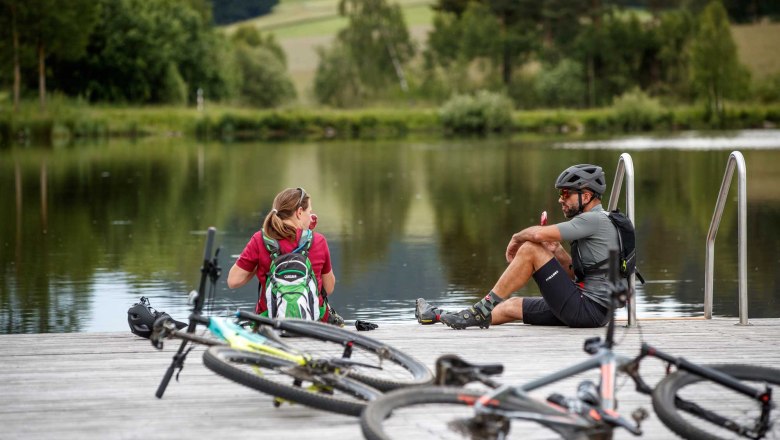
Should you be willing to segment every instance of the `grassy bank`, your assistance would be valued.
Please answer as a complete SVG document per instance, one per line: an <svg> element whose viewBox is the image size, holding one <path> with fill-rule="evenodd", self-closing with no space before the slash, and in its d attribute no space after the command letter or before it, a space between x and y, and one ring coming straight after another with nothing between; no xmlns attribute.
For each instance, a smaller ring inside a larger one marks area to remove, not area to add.
<svg viewBox="0 0 780 440"><path fill-rule="evenodd" d="M210 107L202 112L192 108L156 107L99 107L83 105L54 105L44 113L31 104L16 114L7 110L0 112L0 141L1 145L20 144L58 144L81 138L134 137L145 136L178 136L227 141L285 139L295 138L312 139L398 138L414 134L445 136L450 134L444 129L437 108L334 110L286 110L262 111L229 107ZM780 104L768 105L730 105L723 120L711 119L701 107L676 107L653 113L632 113L613 108L581 110L550 110L516 111L512 115L511 133L559 133L582 134L648 132L665 132L687 130L768 128L780 125Z"/></svg>

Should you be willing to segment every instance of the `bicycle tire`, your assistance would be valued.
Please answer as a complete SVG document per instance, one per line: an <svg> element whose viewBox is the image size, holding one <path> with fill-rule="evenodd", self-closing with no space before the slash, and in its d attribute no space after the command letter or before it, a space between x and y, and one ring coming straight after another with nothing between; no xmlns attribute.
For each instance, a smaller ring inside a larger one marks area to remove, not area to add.
<svg viewBox="0 0 780 440"><path fill-rule="evenodd" d="M518 439L541 439L580 438L581 436L560 433L552 427L532 421L518 420L512 419L510 428L510 422L500 417L495 417L483 424L475 421L472 404L484 394L484 390L456 387L427 386L423 387L401 389L388 393L369 403L361 416L361 429L367 440L407 440L411 438L456 439L486 439L495 438ZM525 410L531 412L538 412L533 410Z"/></svg>
<svg viewBox="0 0 780 440"><path fill-rule="evenodd" d="M719 402L718 414L729 418L738 417L741 413L745 413L739 423L749 423L745 421L760 415L760 407L758 402L695 374L683 371L678 371L667 376L657 384L652 394L653 407L660 420L671 430L686 439L708 439L741 438L735 433L719 427L714 424L686 412L677 406L676 397L681 395L686 400L705 408L715 402ZM755 387L763 387L762 383L776 386L773 389L775 396L780 395L780 370L763 367L733 364L709 365L708 366L742 381L752 382ZM770 415L771 426L768 438L780 438L780 407L775 403Z"/></svg>
<svg viewBox="0 0 780 440"><path fill-rule="evenodd" d="M377 340L350 330L319 322L294 319L279 320L277 328L304 338L291 338L285 341L301 351L317 356L341 357L345 344L352 342L352 360L370 365L381 365L382 369L367 367L356 365L350 368L347 376L384 392L405 387L426 385L433 382L433 374L427 366L415 358L397 349ZM321 343L312 343L312 339Z"/></svg>
<svg viewBox="0 0 780 440"><path fill-rule="evenodd" d="M321 374L302 369L293 362L257 353L239 350L224 346L214 346L204 352L203 359L205 366L216 373L237 383L273 396L315 408L347 415L359 416L368 401L376 398L382 393L361 382L342 376L330 373ZM329 393L323 392L326 388Z"/></svg>

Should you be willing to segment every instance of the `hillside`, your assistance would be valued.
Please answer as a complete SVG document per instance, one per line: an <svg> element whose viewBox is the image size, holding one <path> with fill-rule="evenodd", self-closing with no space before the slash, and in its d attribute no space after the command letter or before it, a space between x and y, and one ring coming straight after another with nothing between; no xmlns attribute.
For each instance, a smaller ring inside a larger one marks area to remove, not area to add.
<svg viewBox="0 0 780 440"><path fill-rule="evenodd" d="M338 15L338 0L282 0L271 14L255 19L227 26L225 31L230 32L238 26L249 24L264 32L272 32L286 53L289 71L298 92L299 100L303 103L313 102L311 95L311 86L319 59L315 48L322 46L327 47L331 42L335 34L347 24L347 20ZM403 10L407 24L413 37L417 42L419 48L422 48L431 25L433 14L430 7L435 0L397 0Z"/></svg>
<svg viewBox="0 0 780 440"><path fill-rule="evenodd" d="M316 48L322 46L328 46L337 32L346 25L347 20L339 16L337 11L339 0L282 0L271 14L255 19L227 26L225 31L230 32L238 26L246 24L251 24L261 31L274 33L287 56L288 68L297 89L300 101L305 104L313 102L311 95L311 86L318 63ZM780 57L778 57L777 45L780 40L780 23L761 23L746 25L733 25L732 34L738 48L740 61L747 66L756 78L762 78L772 74L780 73ZM396 0L402 7L410 32L420 48L424 47L428 32L431 28L433 13L430 7L436 0Z"/></svg>
<svg viewBox="0 0 780 440"><path fill-rule="evenodd" d="M780 23L760 23L747 25L732 25L732 34L738 48L740 62L749 68L756 78L762 78L774 74L780 74L780 51L777 47L780 43Z"/></svg>

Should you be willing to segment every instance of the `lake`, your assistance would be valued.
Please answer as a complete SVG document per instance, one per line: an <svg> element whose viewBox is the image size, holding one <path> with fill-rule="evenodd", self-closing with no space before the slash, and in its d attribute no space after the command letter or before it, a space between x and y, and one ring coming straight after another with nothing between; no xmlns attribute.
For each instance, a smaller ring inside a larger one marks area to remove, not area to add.
<svg viewBox="0 0 780 440"><path fill-rule="evenodd" d="M423 297L451 309L466 307L486 293L506 266L504 251L511 234L538 221L540 212L546 209L552 223L564 221L553 184L560 171L574 163L595 163L604 166L610 189L621 153L630 152L634 162L638 265L648 282L637 287L638 318L703 316L705 240L730 151L741 150L747 165L747 211L749 318L780 317L780 258L776 252L780 239L780 130L720 133L686 133L665 137L639 136L583 140L572 138L350 141L221 144L177 138L110 141L69 147L40 148L20 147L0 151L0 333L127 331L126 310L143 295L149 297L153 306L183 320L188 315L187 292L197 287L206 228L215 225L224 275L217 284L213 310L216 314L238 307L253 308L257 297L257 281L232 292L225 284L227 272L270 208L275 193L286 187L305 187L319 220L316 230L327 236L338 283L331 302L344 318L378 321L413 319L414 298ZM736 176L731 188L715 246L714 316L738 317ZM533 282L516 294L540 295Z"/></svg>

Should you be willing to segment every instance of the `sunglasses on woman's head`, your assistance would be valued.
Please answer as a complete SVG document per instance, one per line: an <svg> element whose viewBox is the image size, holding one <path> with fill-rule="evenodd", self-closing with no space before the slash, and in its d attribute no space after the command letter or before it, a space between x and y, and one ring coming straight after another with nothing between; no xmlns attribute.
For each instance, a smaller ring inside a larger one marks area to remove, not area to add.
<svg viewBox="0 0 780 440"><path fill-rule="evenodd" d="M296 188L296 190L301 190L301 195L299 200L296 206L296 208L298 207L302 207L302 203L306 195L306 193L304 189L300 187Z"/></svg>

